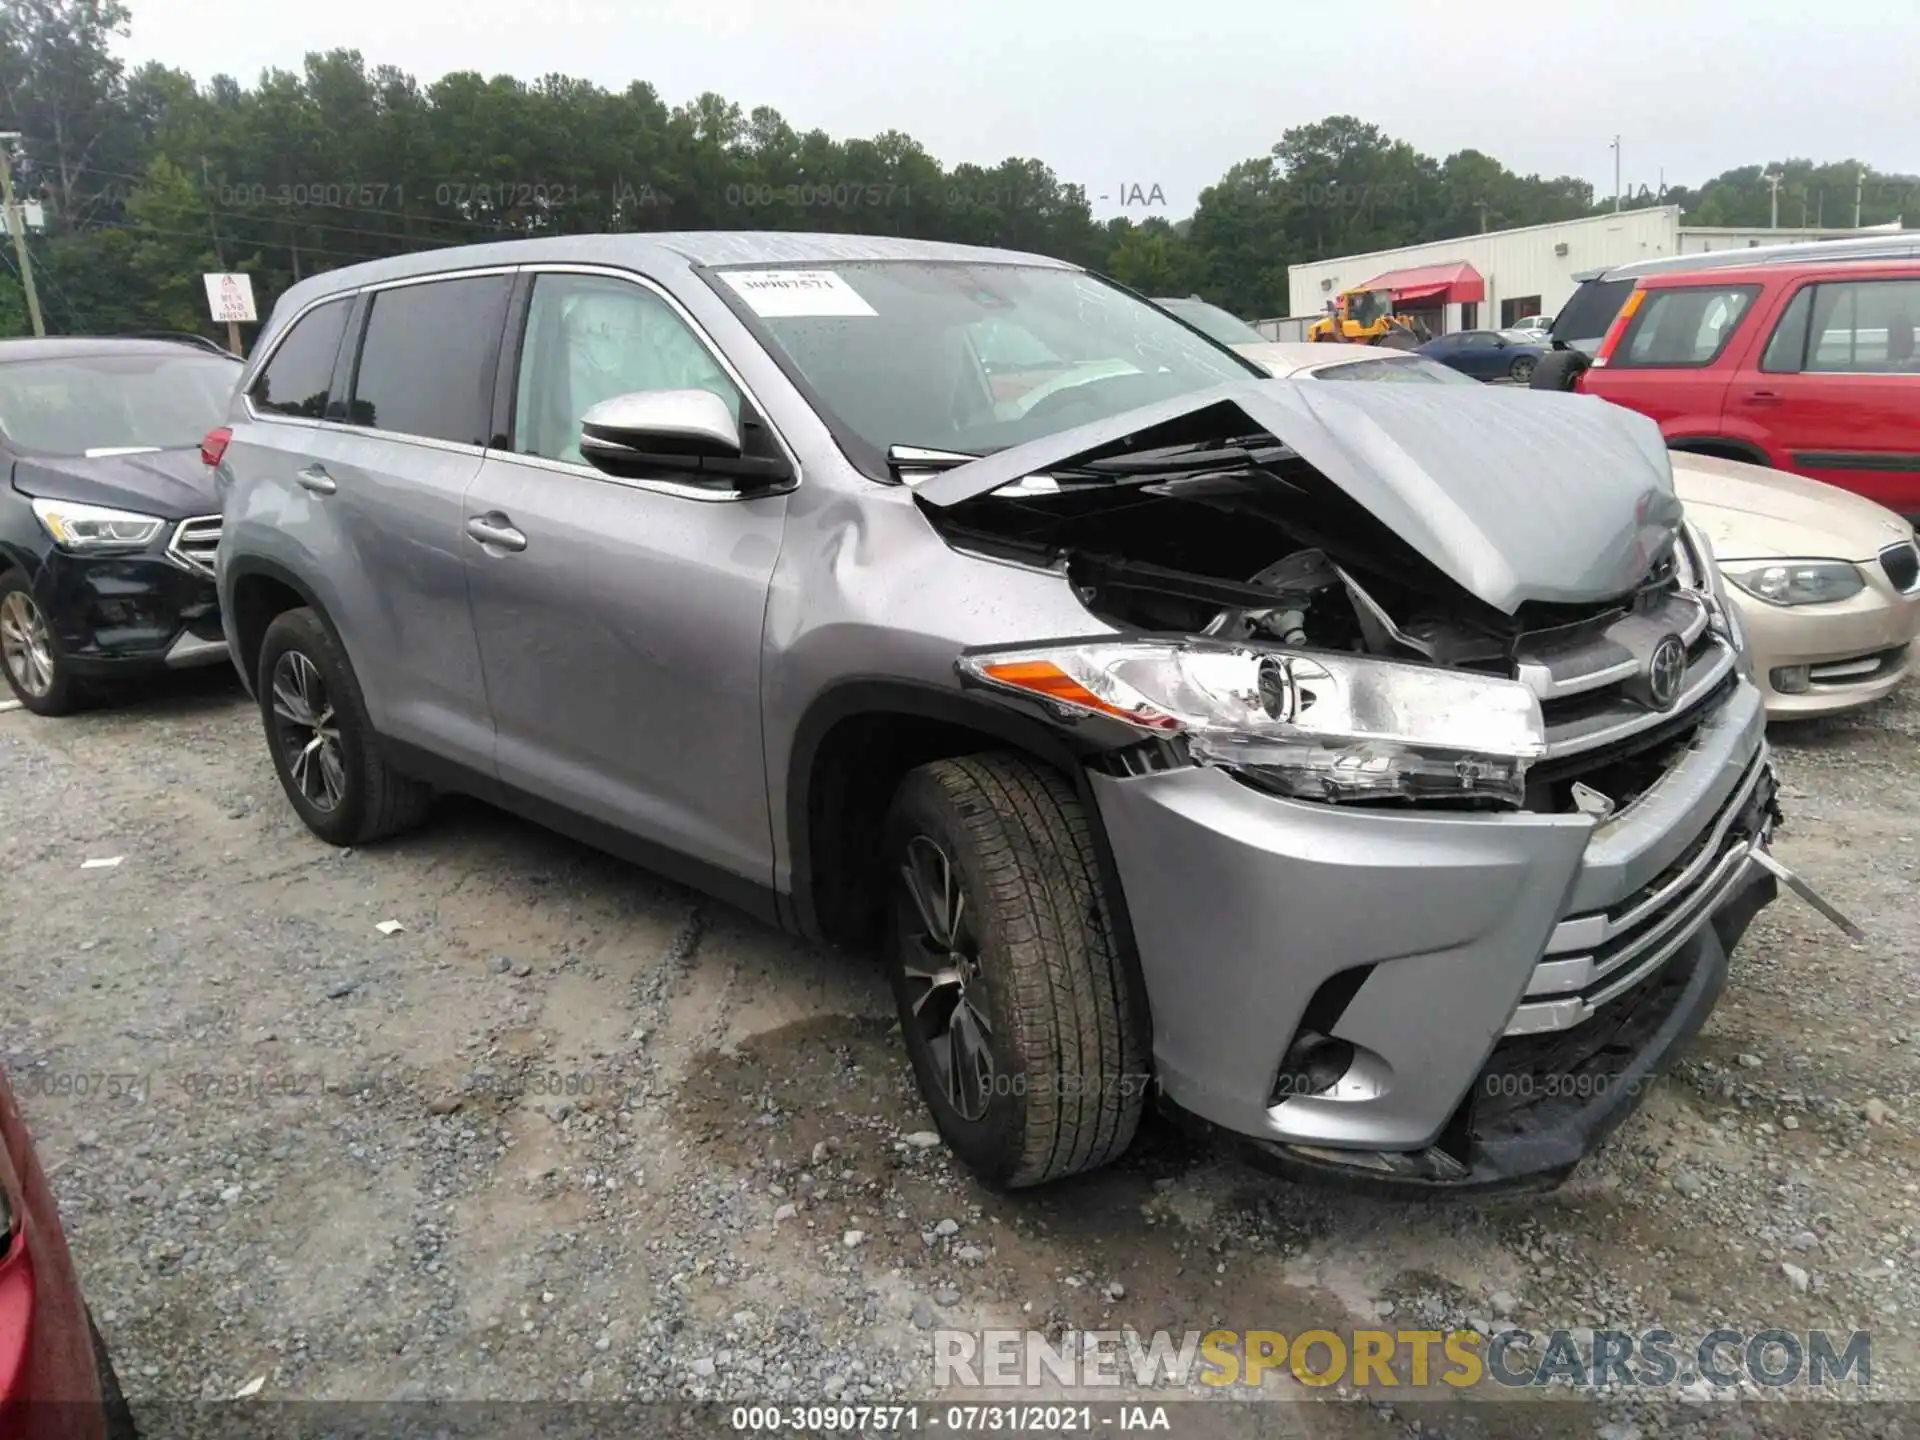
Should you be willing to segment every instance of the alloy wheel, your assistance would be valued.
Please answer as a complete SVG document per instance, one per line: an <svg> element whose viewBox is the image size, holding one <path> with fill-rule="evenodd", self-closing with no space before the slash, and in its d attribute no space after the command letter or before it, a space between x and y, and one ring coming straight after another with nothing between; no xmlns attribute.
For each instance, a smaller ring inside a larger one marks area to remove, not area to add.
<svg viewBox="0 0 1920 1440"><path fill-rule="evenodd" d="M324 680L315 664L302 652L290 649L281 655L272 669L271 704L276 738L290 776L302 796L317 810L330 812L338 807L347 792L344 761L337 721Z"/></svg>
<svg viewBox="0 0 1920 1440"><path fill-rule="evenodd" d="M0 655L14 681L33 699L43 699L52 691L55 680L55 664L50 636L44 619L30 596L19 590L12 590L0 599Z"/></svg>
<svg viewBox="0 0 1920 1440"><path fill-rule="evenodd" d="M910 906L902 965L910 993L910 1011L916 1028L929 1047L945 1098L962 1119L975 1123L985 1116L994 1091L995 1068L986 984L962 878L950 855L932 839L921 834L907 844L900 874Z"/></svg>

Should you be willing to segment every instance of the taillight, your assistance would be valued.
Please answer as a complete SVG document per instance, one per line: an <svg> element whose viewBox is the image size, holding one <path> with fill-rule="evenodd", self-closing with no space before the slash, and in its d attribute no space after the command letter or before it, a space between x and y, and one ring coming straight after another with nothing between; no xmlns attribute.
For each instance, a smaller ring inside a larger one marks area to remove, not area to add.
<svg viewBox="0 0 1920 1440"><path fill-rule="evenodd" d="M227 427L218 427L208 432L200 445L200 457L205 464L211 467L220 464L231 438L231 430Z"/></svg>
<svg viewBox="0 0 1920 1440"><path fill-rule="evenodd" d="M1643 289L1636 288L1628 297L1606 334L1592 362L1594 368L1607 366L1632 318L1646 297L1647 292Z"/></svg>

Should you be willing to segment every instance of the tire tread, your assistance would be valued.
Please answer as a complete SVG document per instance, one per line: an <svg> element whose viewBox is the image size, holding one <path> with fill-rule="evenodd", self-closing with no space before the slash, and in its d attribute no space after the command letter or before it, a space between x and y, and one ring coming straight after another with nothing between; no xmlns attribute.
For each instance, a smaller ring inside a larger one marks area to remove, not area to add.
<svg viewBox="0 0 1920 1440"><path fill-rule="evenodd" d="M1013 753L992 752L932 763L922 771L956 813L985 873L1014 991L1010 1007L1027 1067L1077 1079L1079 1084L1027 1087L1022 1150L1003 1183L1011 1189L1034 1185L1105 1165L1126 1151L1144 1114L1146 1054L1133 987L1101 888L1093 832L1078 797L1061 774Z"/></svg>

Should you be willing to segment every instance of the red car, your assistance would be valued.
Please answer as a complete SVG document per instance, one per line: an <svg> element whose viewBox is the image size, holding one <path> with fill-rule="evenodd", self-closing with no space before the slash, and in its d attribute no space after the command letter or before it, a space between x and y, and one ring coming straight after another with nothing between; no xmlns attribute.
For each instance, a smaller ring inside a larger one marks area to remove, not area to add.
<svg viewBox="0 0 1920 1440"><path fill-rule="evenodd" d="M1908 517L1920 517L1920 359L1916 355L1916 323L1920 323L1920 260L1739 266L1644 276L1625 303L1593 360L1571 386L1643 413L1659 423L1672 448L1720 455L1799 473L1860 494Z"/></svg>
<svg viewBox="0 0 1920 1440"><path fill-rule="evenodd" d="M123 1440L136 1432L102 1341L83 1300L52 1196L5 1076L0 1073L0 1436L10 1440Z"/></svg>

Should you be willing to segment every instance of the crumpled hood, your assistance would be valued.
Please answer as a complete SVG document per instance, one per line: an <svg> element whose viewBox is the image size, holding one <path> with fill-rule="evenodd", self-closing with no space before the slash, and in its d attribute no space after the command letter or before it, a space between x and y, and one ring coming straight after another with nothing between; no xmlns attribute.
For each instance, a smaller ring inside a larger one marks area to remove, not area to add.
<svg viewBox="0 0 1920 1440"><path fill-rule="evenodd" d="M120 509L176 520L220 513L221 506L213 481L213 472L201 459L197 447L91 458L23 455L16 463L13 480L15 490L31 496Z"/></svg>
<svg viewBox="0 0 1920 1440"><path fill-rule="evenodd" d="M989 455L918 484L916 497L935 508L957 504L1050 469L1198 439L1267 434L1277 438L1475 597L1507 614L1529 601L1588 604L1632 590L1673 543L1682 515L1664 442L1654 421L1589 396L1507 389L1310 383L1270 380L1237 382L1153 404Z"/></svg>
<svg viewBox="0 0 1920 1440"><path fill-rule="evenodd" d="M1686 453L1673 454L1674 484L1689 519L1701 526L1721 560L1800 558L1865 561L1912 533L1912 526L1893 511L1854 493L1795 474L1733 460Z"/></svg>

